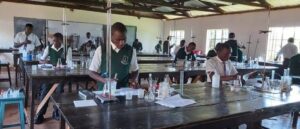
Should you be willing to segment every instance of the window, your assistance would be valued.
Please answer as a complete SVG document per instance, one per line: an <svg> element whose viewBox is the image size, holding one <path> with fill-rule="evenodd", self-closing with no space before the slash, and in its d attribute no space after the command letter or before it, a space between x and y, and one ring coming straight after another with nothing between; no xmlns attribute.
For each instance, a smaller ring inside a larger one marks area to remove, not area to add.
<svg viewBox="0 0 300 129"><path fill-rule="evenodd" d="M274 60L274 59L279 51L283 46L287 44L287 42L288 38L293 37L294 37L295 40L294 43L298 48L299 50L300 44L300 27L270 27L270 31L271 31L268 35L267 55L267 60L270 61Z"/></svg>
<svg viewBox="0 0 300 129"><path fill-rule="evenodd" d="M216 44L220 42L224 42L228 40L228 36L229 30L227 29L208 29L207 31L206 46L206 53L210 50L214 48Z"/></svg>
<svg viewBox="0 0 300 129"><path fill-rule="evenodd" d="M179 45L181 40L185 39L184 38L184 34L185 34L184 30L172 30L174 31L170 31L171 41L170 39L170 44L174 44Z"/></svg>

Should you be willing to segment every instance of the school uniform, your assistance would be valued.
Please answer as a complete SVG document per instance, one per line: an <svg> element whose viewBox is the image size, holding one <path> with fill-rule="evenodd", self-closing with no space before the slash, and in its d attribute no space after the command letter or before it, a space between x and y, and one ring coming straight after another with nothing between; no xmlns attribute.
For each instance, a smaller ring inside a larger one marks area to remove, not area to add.
<svg viewBox="0 0 300 129"><path fill-rule="evenodd" d="M211 82L211 80L209 76L210 73L212 72L216 72L221 76L227 76L234 75L238 73L236 69L233 65L230 60L226 61L222 61L218 56L214 56L216 57L213 57L208 60L207 59L206 65L207 81L207 82Z"/></svg>
<svg viewBox="0 0 300 129"><path fill-rule="evenodd" d="M112 42L111 45L111 75L114 76L117 74L117 88L128 87L129 77L130 73L138 70L139 68L137 61L136 50L127 44L123 47L124 48L118 49ZM96 50L90 66L89 69L91 71L98 72L102 77L106 78L108 74L107 72L106 65L106 50L100 46L96 49ZM102 91L104 84L100 82L98 82L98 89Z"/></svg>
<svg viewBox="0 0 300 129"><path fill-rule="evenodd" d="M183 48L180 48L176 54L174 62L177 63L175 62L179 59L185 59L187 56L187 60L195 61L196 59L196 58L193 53L194 52L188 52L186 51L186 47L181 47Z"/></svg>
<svg viewBox="0 0 300 129"><path fill-rule="evenodd" d="M33 51L35 48L36 47L40 46L41 44L39 39L35 34L31 33L28 35L25 34L25 31L17 33L14 39L14 43L24 43L22 42L26 41L26 39L31 41L31 44L21 45L23 46L19 47L19 51L21 52L25 50L28 51Z"/></svg>

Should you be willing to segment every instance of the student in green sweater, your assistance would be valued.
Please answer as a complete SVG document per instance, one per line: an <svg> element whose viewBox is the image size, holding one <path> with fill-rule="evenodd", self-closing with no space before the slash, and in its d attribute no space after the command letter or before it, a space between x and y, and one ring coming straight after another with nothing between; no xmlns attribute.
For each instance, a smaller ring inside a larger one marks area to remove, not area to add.
<svg viewBox="0 0 300 129"><path fill-rule="evenodd" d="M136 50L131 47L130 45L126 44L126 34L127 30L124 24L120 23L121 22L117 22L112 25L111 30L111 43L110 41L111 47L111 74L113 77L116 73L117 75L117 88L128 87L138 88L137 87L137 83L138 71L139 67L137 61ZM97 81L98 81L98 90L102 90L103 89L103 85L105 84L107 80L106 57L106 53L105 46L99 46L96 50L90 66L89 69L89 76Z"/></svg>
<svg viewBox="0 0 300 129"><path fill-rule="evenodd" d="M45 48L43 55L40 60L40 63L49 63L53 64L55 66L57 63L58 59L62 59L61 60L63 64L67 63L65 61L65 48L63 44L63 35L60 33L55 33L53 36L53 44L50 45ZM35 124L39 124L43 122L44 120L44 114L46 113L48 105L49 99L44 106L42 108L36 115L34 120ZM43 99L49 91L50 90L53 83L44 83L40 88L40 92L39 96L40 100L44 100ZM59 114L57 108L54 108L54 110L52 116L53 119L59 120ZM56 93L62 93L63 91L64 82L60 82L60 84L58 87L57 86ZM66 56L69 57L72 51L69 47ZM50 58L49 62L47 60L48 55Z"/></svg>

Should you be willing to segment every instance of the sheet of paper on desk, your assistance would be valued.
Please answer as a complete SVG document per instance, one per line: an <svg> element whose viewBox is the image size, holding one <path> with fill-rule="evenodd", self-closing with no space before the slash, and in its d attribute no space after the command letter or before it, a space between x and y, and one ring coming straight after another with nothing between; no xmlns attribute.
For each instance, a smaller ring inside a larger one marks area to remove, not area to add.
<svg viewBox="0 0 300 129"><path fill-rule="evenodd" d="M172 96L163 100L157 101L156 103L161 105L164 106L172 108L181 107L182 107L196 103L194 100L190 99L184 99L178 94L173 96Z"/></svg>
<svg viewBox="0 0 300 129"><path fill-rule="evenodd" d="M86 107L93 106L97 106L97 105L94 100L76 100L78 101L73 101L73 102L76 108L77 107Z"/></svg>

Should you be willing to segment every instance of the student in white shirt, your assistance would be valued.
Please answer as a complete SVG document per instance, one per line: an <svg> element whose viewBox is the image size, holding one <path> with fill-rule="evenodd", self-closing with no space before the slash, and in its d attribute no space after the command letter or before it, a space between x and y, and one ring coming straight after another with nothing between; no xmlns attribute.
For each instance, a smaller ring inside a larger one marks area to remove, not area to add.
<svg viewBox="0 0 300 129"><path fill-rule="evenodd" d="M298 49L296 45L294 43L294 38L289 38L288 40L288 44L287 44L281 48L276 57L275 60L277 60L279 56L280 55L282 54L284 58L283 64L284 68L287 68L289 64L289 60L294 56L298 54Z"/></svg>
<svg viewBox="0 0 300 129"><path fill-rule="evenodd" d="M84 40L84 43L82 44L85 44L89 42L90 41L95 45L96 45L95 42L94 38L92 37L90 32L88 32L87 31L86 36Z"/></svg>
<svg viewBox="0 0 300 129"><path fill-rule="evenodd" d="M36 48L40 46L41 44L38 37L34 34L32 33L33 29L33 25L31 24L26 24L25 26L25 30L22 32L17 33L14 39L14 46L15 48L19 48L19 51L25 51L23 50L30 51L34 51L35 49Z"/></svg>
<svg viewBox="0 0 300 129"><path fill-rule="evenodd" d="M129 45L125 43L126 39L126 34L127 30L124 24L117 22L112 25L111 30L111 49L112 47L111 56L111 75L114 76L117 74L117 88L126 87L130 86L131 87L135 88L137 87L137 83L138 71L139 67L137 61L136 50L134 49ZM99 46L96 50L90 66L89 69L89 76L99 82L98 85L98 90L102 90L103 89L103 85L106 83L107 79L106 59L106 53L105 46Z"/></svg>
<svg viewBox="0 0 300 129"><path fill-rule="evenodd" d="M222 43L217 50L217 56L210 58L206 63L206 64L207 82L211 82L212 77L216 71L221 77L221 81L226 81L233 80L237 79L238 72L229 59L231 55L231 49L229 45L228 44L224 44Z"/></svg>

